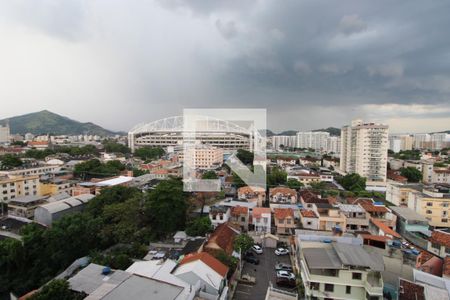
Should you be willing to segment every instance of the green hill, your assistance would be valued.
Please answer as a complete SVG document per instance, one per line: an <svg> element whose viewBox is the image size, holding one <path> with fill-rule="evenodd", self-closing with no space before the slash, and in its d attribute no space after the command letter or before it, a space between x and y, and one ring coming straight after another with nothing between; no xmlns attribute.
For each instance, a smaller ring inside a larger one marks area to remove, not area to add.
<svg viewBox="0 0 450 300"><path fill-rule="evenodd" d="M314 131L322 131L330 133L331 136L340 136L341 134L341 129L333 127L329 127L325 129L321 129L313 130Z"/></svg>
<svg viewBox="0 0 450 300"><path fill-rule="evenodd" d="M35 135L43 134L66 135L74 135L85 134L107 136L116 134L116 132L110 131L90 122L86 123L82 123L54 113L44 110L39 112L27 114L6 119L0 120L0 124L5 124L8 120L10 127L11 133L16 134L22 134L31 133Z"/></svg>

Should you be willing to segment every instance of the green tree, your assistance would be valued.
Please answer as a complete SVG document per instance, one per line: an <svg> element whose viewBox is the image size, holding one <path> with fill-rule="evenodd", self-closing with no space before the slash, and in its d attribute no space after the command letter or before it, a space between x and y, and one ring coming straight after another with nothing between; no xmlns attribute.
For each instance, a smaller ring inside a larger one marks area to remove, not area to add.
<svg viewBox="0 0 450 300"><path fill-rule="evenodd" d="M420 182L422 179L422 172L417 169L413 167L408 167L406 168L401 168L400 170L400 174L408 179L408 182Z"/></svg>
<svg viewBox="0 0 450 300"><path fill-rule="evenodd" d="M212 170L208 170L210 171L206 171L202 176L202 179L218 179L217 173Z"/></svg>
<svg viewBox="0 0 450 300"><path fill-rule="evenodd" d="M34 300L52 300L56 299L61 300L73 300L82 299L88 295L81 295L71 291L69 284L66 280L60 279L56 279L43 286L43 288L38 292L32 295L29 299Z"/></svg>
<svg viewBox="0 0 450 300"><path fill-rule="evenodd" d="M299 189L304 186L303 183L302 183L297 180L293 178L291 178L287 180L287 186L292 189Z"/></svg>
<svg viewBox="0 0 450 300"><path fill-rule="evenodd" d="M348 174L342 177L336 179L347 191L357 192L355 191L364 191L366 187L366 179L365 177L361 177L360 175L356 173L351 173L353 174Z"/></svg>
<svg viewBox="0 0 450 300"><path fill-rule="evenodd" d="M229 267L229 269L228 276L229 276L235 272L238 262L237 258L231 256L222 250L223 251L220 251L214 255L216 259L217 259L225 265Z"/></svg>
<svg viewBox="0 0 450 300"><path fill-rule="evenodd" d="M162 148L158 147L143 147L135 150L134 155L135 156L140 158L145 161L150 161L159 158L165 154L165 152Z"/></svg>
<svg viewBox="0 0 450 300"><path fill-rule="evenodd" d="M56 154L56 152L50 149L39 150L37 149L30 149L25 152L24 157L28 158L32 158L36 159L41 160L50 155Z"/></svg>
<svg viewBox="0 0 450 300"><path fill-rule="evenodd" d="M234 249L238 252L244 253L248 251L254 245L254 241L252 237L245 233L243 233L236 237L236 238L234 242Z"/></svg>
<svg viewBox="0 0 450 300"><path fill-rule="evenodd" d="M283 170L278 167L273 167L275 168L271 168L269 173L267 175L267 185L270 187L281 185L285 185L287 181L287 173Z"/></svg>
<svg viewBox="0 0 450 300"><path fill-rule="evenodd" d="M0 159L1 165L0 167L3 169L11 169L16 168L22 166L23 163L19 157L15 155L9 154L4 154Z"/></svg>
<svg viewBox="0 0 450 300"><path fill-rule="evenodd" d="M125 166L119 161L109 161L105 163L100 162L98 159L93 159L88 161L77 164L74 169L74 175L83 179L87 179L96 177L98 178L115 176L119 175L121 171L125 170Z"/></svg>
<svg viewBox="0 0 450 300"><path fill-rule="evenodd" d="M113 153L119 153L126 154L130 153L130 149L125 145L118 143L112 140L104 140L102 143L106 152Z"/></svg>
<svg viewBox="0 0 450 300"><path fill-rule="evenodd" d="M205 217L197 218L188 223L186 230L187 235L192 236L205 236L207 232L208 233L212 231L212 228L211 221L208 216Z"/></svg>
<svg viewBox="0 0 450 300"><path fill-rule="evenodd" d="M244 165L253 165L254 156L253 152L248 151L243 149L238 149L236 156L239 158Z"/></svg>
<svg viewBox="0 0 450 300"><path fill-rule="evenodd" d="M145 216L147 217L150 224L156 237L161 238L176 231L184 228L186 218L187 206L186 195L183 190L183 183L179 180L173 179L169 179L158 184L154 190L150 191L146 199L145 206Z"/></svg>

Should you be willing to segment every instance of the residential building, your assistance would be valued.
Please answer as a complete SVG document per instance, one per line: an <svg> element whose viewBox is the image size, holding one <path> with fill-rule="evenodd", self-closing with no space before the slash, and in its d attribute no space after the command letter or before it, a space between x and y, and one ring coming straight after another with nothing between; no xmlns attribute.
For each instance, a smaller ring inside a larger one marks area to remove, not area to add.
<svg viewBox="0 0 450 300"><path fill-rule="evenodd" d="M316 183L321 182L321 175L318 173L314 171L306 169L302 169L304 170L294 171L296 172L290 172L287 177L288 181L290 179L294 179L306 186L308 186L313 183Z"/></svg>
<svg viewBox="0 0 450 300"><path fill-rule="evenodd" d="M218 299L220 296L222 300L226 298L227 275L229 268L211 255L205 252L200 252L202 253L189 254L184 257L174 271L173 274L180 279L192 285L196 285L200 280L200 297L202 297L203 293L207 295L211 295L215 298L205 298L208 299ZM223 294L224 290L226 294Z"/></svg>
<svg viewBox="0 0 450 300"><path fill-rule="evenodd" d="M297 132L297 148L310 148L316 150L322 151L326 151L327 147L327 140L330 136L331 135L327 132L319 132L321 131L314 132L311 131L307 132Z"/></svg>
<svg viewBox="0 0 450 300"><path fill-rule="evenodd" d="M389 135L389 150L391 150L396 153L401 152L399 151L412 150L413 148L414 140L413 136L409 135Z"/></svg>
<svg viewBox="0 0 450 300"><path fill-rule="evenodd" d="M57 172L61 170L61 166L55 165L57 166L46 165L44 166L37 167L22 169L17 169L2 171L0 171L0 176L3 175L12 177L13 176L39 176L51 173Z"/></svg>
<svg viewBox="0 0 450 300"><path fill-rule="evenodd" d="M39 176L0 176L0 201L9 201L18 198L26 196L34 196L39 195Z"/></svg>
<svg viewBox="0 0 450 300"><path fill-rule="evenodd" d="M69 193L67 194L72 195L73 188L76 186L76 181L57 178L52 178L54 179L45 180L41 180L39 184L40 185L39 190L39 194L42 195L50 195L50 196L58 194L64 192Z"/></svg>
<svg viewBox="0 0 450 300"><path fill-rule="evenodd" d="M324 158L323 161L323 167L334 170L339 168L339 162L340 162L339 158L332 157L330 158Z"/></svg>
<svg viewBox="0 0 450 300"><path fill-rule="evenodd" d="M253 209L251 221L255 231L261 233L271 233L271 212L270 208L262 207L256 207Z"/></svg>
<svg viewBox="0 0 450 300"><path fill-rule="evenodd" d="M225 206L220 205L210 206L209 217L213 228L217 228L220 224L224 224L230 220L230 208Z"/></svg>
<svg viewBox="0 0 450 300"><path fill-rule="evenodd" d="M347 227L347 221L345 215L341 212L339 208L332 205L328 203L313 203L313 209L319 216L319 230L341 232L345 232Z"/></svg>
<svg viewBox="0 0 450 300"><path fill-rule="evenodd" d="M10 142L10 130L9 125L4 126L0 125L0 144L5 144Z"/></svg>
<svg viewBox="0 0 450 300"><path fill-rule="evenodd" d="M444 277L436 276L414 269L413 272L412 280L407 280L403 278L399 278L398 291L398 300L408 300L412 299L417 300L433 300L437 299L442 300L450 300L450 290L449 283L448 279Z"/></svg>
<svg viewBox="0 0 450 300"><path fill-rule="evenodd" d="M314 210L302 209L300 211L300 221L302 225L302 228L305 229L318 230L319 228L319 219L318 215Z"/></svg>
<svg viewBox="0 0 450 300"><path fill-rule="evenodd" d="M186 164L191 168L195 170L206 170L215 169L219 167L223 164L224 158L224 153L222 148L220 148L208 145L195 145L195 146L187 148L182 161Z"/></svg>
<svg viewBox="0 0 450 300"><path fill-rule="evenodd" d="M450 211L449 209L450 205L450 189L448 186L444 185L424 186L419 184L409 184L405 185L399 184L390 184L387 190L386 199L395 205L406 206L424 217L429 221L429 225L433 227L450 227L449 217Z"/></svg>
<svg viewBox="0 0 450 300"><path fill-rule="evenodd" d="M294 214L293 210L290 208L275 208L274 211L274 217L276 229L276 233L279 234L293 234L296 227L295 221Z"/></svg>
<svg viewBox="0 0 450 300"><path fill-rule="evenodd" d="M281 150L289 148L296 148L297 144L297 140L296 136L282 136L274 135L276 136L272 136L272 146L274 150Z"/></svg>
<svg viewBox="0 0 450 300"><path fill-rule="evenodd" d="M296 165L297 159L294 157L279 157L275 159L277 160L276 161L277 165L283 168L287 166L292 166Z"/></svg>
<svg viewBox="0 0 450 300"><path fill-rule="evenodd" d="M237 191L239 200L244 200L248 202L256 202L259 207L263 206L263 201L264 203L266 196L266 190L260 187L256 187L244 186L245 187L240 187Z"/></svg>
<svg viewBox="0 0 450 300"><path fill-rule="evenodd" d="M15 216L24 218L33 219L34 215L35 209L41 205L47 203L47 197L37 196L25 196L10 200L8 204L8 214Z"/></svg>
<svg viewBox="0 0 450 300"><path fill-rule="evenodd" d="M394 213L381 202L375 202L371 199L359 198L352 204L359 204L370 216L370 220L377 220L381 222L390 228L395 230L397 217Z"/></svg>
<svg viewBox="0 0 450 300"><path fill-rule="evenodd" d="M285 187L278 187L274 188L270 188L269 191L269 201L272 203L285 203L296 204L297 202L297 192L293 189L292 189Z"/></svg>
<svg viewBox="0 0 450 300"><path fill-rule="evenodd" d="M341 141L339 136L331 136L326 139L326 152L329 153L336 154L340 154Z"/></svg>
<svg viewBox="0 0 450 300"><path fill-rule="evenodd" d="M431 148L429 149L436 150L440 150L449 146L450 144L450 134L444 133L434 133L430 135L431 144Z"/></svg>
<svg viewBox="0 0 450 300"><path fill-rule="evenodd" d="M340 211L345 215L346 219L346 231L367 231L369 227L369 222L370 216L362 207L358 205L346 204L338 204Z"/></svg>
<svg viewBox="0 0 450 300"><path fill-rule="evenodd" d="M429 223L427 219L413 210L407 207L400 207L393 206L389 207L392 211L397 217L396 231L404 238L415 245L416 245L423 249L427 249L428 238L430 237L431 233L429 229Z"/></svg>
<svg viewBox="0 0 450 300"><path fill-rule="evenodd" d="M341 144L340 167L341 171L347 173L356 173L367 178L367 186L384 186L386 181L388 140L388 125L372 123L365 123L361 120L354 120L350 126L344 126L341 130Z"/></svg>
<svg viewBox="0 0 450 300"><path fill-rule="evenodd" d="M442 258L444 258L450 255L450 234L448 231L438 230L434 230L432 233L427 245L427 250L432 253Z"/></svg>
<svg viewBox="0 0 450 300"><path fill-rule="evenodd" d="M370 253L363 248L361 239L345 237L333 237L322 235L315 235L311 234L305 235L300 234L296 235L297 256L300 273L304 287L306 299L357 299L382 300L384 283L381 272L384 271L384 264L382 256L377 253Z"/></svg>
<svg viewBox="0 0 450 300"><path fill-rule="evenodd" d="M240 232L234 228L231 224L225 223L219 225L210 236L203 248L203 251L208 253L214 256L215 255L223 251L228 255L232 255L234 250L234 241L236 237Z"/></svg>
<svg viewBox="0 0 450 300"><path fill-rule="evenodd" d="M241 206L235 206L231 208L231 217L230 219L231 223L237 225L237 226L242 229L240 230L245 232L248 231L249 219L249 210L247 207Z"/></svg>
<svg viewBox="0 0 450 300"><path fill-rule="evenodd" d="M431 138L430 134L426 133L417 133L419 134L414 134L414 148L417 149L430 149L431 147Z"/></svg>
<svg viewBox="0 0 450 300"><path fill-rule="evenodd" d="M36 208L34 214L34 220L39 223L49 226L55 221L60 219L65 215L73 213L82 211L89 201L96 196L90 194L81 195L72 197L42 205Z"/></svg>
<svg viewBox="0 0 450 300"><path fill-rule="evenodd" d="M381 221L377 219L370 219L369 231L374 235L383 236L387 237L391 239L402 239L401 235L392 229L384 223Z"/></svg>

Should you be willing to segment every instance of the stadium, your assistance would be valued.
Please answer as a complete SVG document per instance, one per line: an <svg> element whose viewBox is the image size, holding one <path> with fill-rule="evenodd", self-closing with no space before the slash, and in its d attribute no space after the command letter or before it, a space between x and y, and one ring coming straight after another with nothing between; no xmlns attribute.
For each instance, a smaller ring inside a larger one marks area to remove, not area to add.
<svg viewBox="0 0 450 300"><path fill-rule="evenodd" d="M183 116L174 116L147 123L137 125L128 132L128 142L132 152L141 147L159 147L166 148L170 146L178 146L183 144L183 135L187 136L190 134L184 131L184 123ZM225 150L252 149L253 141L253 136L251 130L242 127L231 122L209 117L204 117L197 125L195 133L195 140L202 144L207 144L221 148Z"/></svg>

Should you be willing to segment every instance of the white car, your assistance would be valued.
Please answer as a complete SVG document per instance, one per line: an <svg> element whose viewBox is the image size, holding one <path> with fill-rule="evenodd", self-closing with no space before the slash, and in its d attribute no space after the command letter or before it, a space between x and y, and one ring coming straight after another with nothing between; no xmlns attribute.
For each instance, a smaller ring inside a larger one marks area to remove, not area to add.
<svg viewBox="0 0 450 300"><path fill-rule="evenodd" d="M257 245L253 245L251 249L256 253L258 254L262 254L263 252L263 250L261 246Z"/></svg>
<svg viewBox="0 0 450 300"><path fill-rule="evenodd" d="M277 279L278 278L285 278L291 280L295 280L295 275L291 272L283 270L280 270L276 272Z"/></svg>
<svg viewBox="0 0 450 300"><path fill-rule="evenodd" d="M285 248L279 248L275 250L275 254L278 256L285 255L289 254L289 250Z"/></svg>

